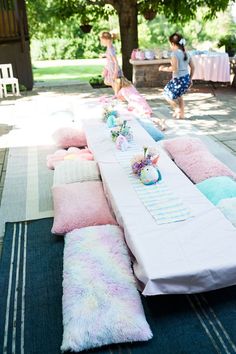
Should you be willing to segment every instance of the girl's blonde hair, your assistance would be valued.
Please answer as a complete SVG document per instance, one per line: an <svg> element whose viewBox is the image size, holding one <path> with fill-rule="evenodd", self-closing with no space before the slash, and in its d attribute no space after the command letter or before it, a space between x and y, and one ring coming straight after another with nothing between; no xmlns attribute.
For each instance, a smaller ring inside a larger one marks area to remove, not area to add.
<svg viewBox="0 0 236 354"><path fill-rule="evenodd" d="M117 85L118 89L119 90L124 87L128 87L132 85L132 84L126 77L122 76L122 77L115 79L115 84Z"/></svg>
<svg viewBox="0 0 236 354"><path fill-rule="evenodd" d="M100 34L100 38L102 38L106 40L113 40L118 39L118 35L117 34L112 32L113 33L106 31L105 31Z"/></svg>

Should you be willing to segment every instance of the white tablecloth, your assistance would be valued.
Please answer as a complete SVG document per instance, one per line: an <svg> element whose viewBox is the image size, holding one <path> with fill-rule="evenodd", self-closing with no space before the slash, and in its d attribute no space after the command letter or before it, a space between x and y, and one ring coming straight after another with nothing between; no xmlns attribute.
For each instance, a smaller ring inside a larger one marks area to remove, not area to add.
<svg viewBox="0 0 236 354"><path fill-rule="evenodd" d="M207 54L197 55L193 55L191 58L193 62L195 67L195 71L193 76L193 80L201 80L217 82L230 82L230 65L229 58L227 53L221 53L217 54L213 54L209 55Z"/></svg>
<svg viewBox="0 0 236 354"><path fill-rule="evenodd" d="M236 230L217 208L208 201L178 168L165 152L161 151L159 166L163 179L167 181L169 187L191 210L193 217L183 221L159 225L145 207L130 182L125 170L116 159L115 144L111 141L110 133L103 122L96 120L86 120L84 124L89 147L93 152L96 160L98 161L106 193L119 223L124 229L126 241L135 258L134 270L137 277L143 284L143 295L192 293L215 289L236 284ZM136 121L128 122L132 127L135 141L140 147L140 152L143 146L156 145L153 140Z"/></svg>

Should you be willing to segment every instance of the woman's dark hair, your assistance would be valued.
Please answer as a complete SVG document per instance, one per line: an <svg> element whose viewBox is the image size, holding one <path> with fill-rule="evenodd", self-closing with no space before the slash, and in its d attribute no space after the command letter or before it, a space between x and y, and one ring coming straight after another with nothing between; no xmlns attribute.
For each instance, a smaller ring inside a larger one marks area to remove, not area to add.
<svg viewBox="0 0 236 354"><path fill-rule="evenodd" d="M187 54L185 50L184 44L180 44L180 43L183 38L183 36L177 33L173 33L175 34L172 34L169 38L170 43L173 43L177 45L179 49L181 49L183 51L184 55L184 59L186 62L187 58Z"/></svg>

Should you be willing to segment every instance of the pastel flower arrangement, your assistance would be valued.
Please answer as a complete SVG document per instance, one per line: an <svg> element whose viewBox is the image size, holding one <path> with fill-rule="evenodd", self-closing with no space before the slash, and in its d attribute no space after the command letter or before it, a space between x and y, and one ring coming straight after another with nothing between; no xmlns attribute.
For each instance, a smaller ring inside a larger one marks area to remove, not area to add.
<svg viewBox="0 0 236 354"><path fill-rule="evenodd" d="M159 159L159 155L156 149L157 148L153 148L147 147L145 146L143 149L143 154L136 155L131 161L131 165L133 173L139 177L141 176L141 170L147 166L151 166L157 169L157 164Z"/></svg>
<svg viewBox="0 0 236 354"><path fill-rule="evenodd" d="M106 122L109 116L114 116L116 119L118 116L118 112L111 106L105 106L103 109L103 121Z"/></svg>
<svg viewBox="0 0 236 354"><path fill-rule="evenodd" d="M133 139L133 135L131 129L127 124L127 122L128 121L124 120L121 126L116 127L112 129L111 128L111 132L112 140L115 141L121 135L125 137L127 141L127 142L131 142Z"/></svg>
<svg viewBox="0 0 236 354"><path fill-rule="evenodd" d="M107 105L109 106L105 106L103 109L102 117L104 122L107 124L108 128L111 128L122 125L123 121L123 120L119 115L118 111L114 109L114 106L112 105Z"/></svg>

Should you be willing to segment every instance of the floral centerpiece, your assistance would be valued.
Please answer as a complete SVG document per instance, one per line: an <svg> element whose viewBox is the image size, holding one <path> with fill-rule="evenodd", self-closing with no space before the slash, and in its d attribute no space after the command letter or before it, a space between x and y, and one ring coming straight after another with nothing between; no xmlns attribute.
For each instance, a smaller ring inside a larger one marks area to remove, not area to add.
<svg viewBox="0 0 236 354"><path fill-rule="evenodd" d="M103 109L103 114L102 112L103 117L103 121L106 122L107 122L108 117L110 116L114 116L116 118L118 117L118 113L114 108L112 105L108 105L110 106L105 106Z"/></svg>
<svg viewBox="0 0 236 354"><path fill-rule="evenodd" d="M111 129L111 133L112 139L115 142L119 135L120 135L124 136L128 142L131 142L133 139L133 135L131 131L131 128L127 125L127 121L125 120L124 120L121 126Z"/></svg>
<svg viewBox="0 0 236 354"><path fill-rule="evenodd" d="M131 161L131 165L133 173L139 177L141 176L142 169L143 169L147 166L151 166L157 169L157 164L159 159L159 155L156 149L154 148L143 147L143 154L136 155Z"/></svg>

